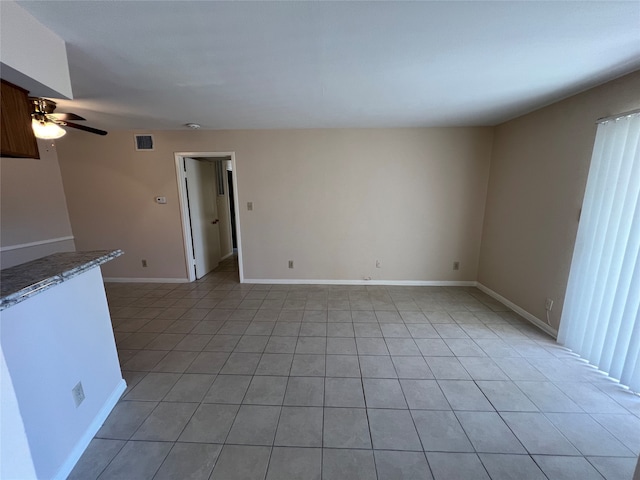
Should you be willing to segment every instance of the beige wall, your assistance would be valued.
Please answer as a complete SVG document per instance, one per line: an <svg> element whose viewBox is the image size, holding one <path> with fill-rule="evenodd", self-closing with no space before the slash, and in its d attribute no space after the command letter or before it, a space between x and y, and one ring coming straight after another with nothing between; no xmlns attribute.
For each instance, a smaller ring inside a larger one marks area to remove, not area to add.
<svg viewBox="0 0 640 480"><path fill-rule="evenodd" d="M0 244L2 248L0 261L1 267L5 268L59 251L74 251L73 239L59 240L73 236L68 214L56 149L51 142L39 140L40 159L0 158Z"/></svg>
<svg viewBox="0 0 640 480"><path fill-rule="evenodd" d="M636 72L496 127L480 257L479 282L540 319L545 319L545 298L550 297L555 301L551 317L552 328L558 328L588 171L598 118L640 108L640 72Z"/></svg>
<svg viewBox="0 0 640 480"><path fill-rule="evenodd" d="M132 132L109 132L108 136L102 137L81 132L70 131L66 136L57 142L64 186L78 250L111 249L122 248L126 254L102 266L104 277L160 278L186 278L181 224L177 194L176 176L172 146L156 136L156 152L135 152ZM167 204L155 204L155 196L167 196ZM146 259L148 263L147 269L141 266L141 259Z"/></svg>
<svg viewBox="0 0 640 480"><path fill-rule="evenodd" d="M474 281L476 277L492 140L492 128L433 128L423 129L244 131L156 131L154 152L134 152L132 132L111 132L105 138L74 132L58 142L65 189L78 249L123 248L127 254L105 266L105 277L160 278L186 278L173 152L235 152L243 255L246 279L360 280L366 276L376 280L453 281ZM154 204L155 195L166 195L167 205ZM453 260L461 263L460 271L452 271ZM139 265L142 258L148 259L149 267L144 269ZM295 260L295 270L287 269L288 260ZM248 200L255 204L252 213L246 210ZM376 260L382 261L382 269L375 269Z"/></svg>

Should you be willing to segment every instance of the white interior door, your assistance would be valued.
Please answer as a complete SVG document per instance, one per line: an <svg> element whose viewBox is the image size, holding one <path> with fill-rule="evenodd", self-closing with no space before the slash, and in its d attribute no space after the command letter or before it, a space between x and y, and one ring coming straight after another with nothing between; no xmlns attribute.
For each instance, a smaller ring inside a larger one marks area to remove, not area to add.
<svg viewBox="0 0 640 480"><path fill-rule="evenodd" d="M219 219L217 210L216 193L216 175L213 163L205 161L201 161L191 158L184 158L185 178L185 188L187 195L195 269L195 275L198 280L218 266L220 259Z"/></svg>

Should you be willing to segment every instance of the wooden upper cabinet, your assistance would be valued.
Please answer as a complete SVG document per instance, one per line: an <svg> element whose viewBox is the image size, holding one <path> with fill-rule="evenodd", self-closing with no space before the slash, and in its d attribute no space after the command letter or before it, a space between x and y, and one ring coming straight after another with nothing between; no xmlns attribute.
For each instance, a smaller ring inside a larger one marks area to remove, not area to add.
<svg viewBox="0 0 640 480"><path fill-rule="evenodd" d="M0 100L1 106L1 122L0 127L1 131L0 144L1 156L10 157L33 158L40 158L36 139L31 126L31 105L28 99L28 92L23 89L3 80L2 79Z"/></svg>

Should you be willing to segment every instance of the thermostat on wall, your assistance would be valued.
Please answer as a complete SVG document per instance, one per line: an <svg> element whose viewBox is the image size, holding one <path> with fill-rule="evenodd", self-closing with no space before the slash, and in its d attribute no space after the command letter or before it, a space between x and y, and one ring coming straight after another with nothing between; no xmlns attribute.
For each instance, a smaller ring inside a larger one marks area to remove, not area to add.
<svg viewBox="0 0 640 480"><path fill-rule="evenodd" d="M156 203L161 204L166 204L167 202L167 201L166 197L162 196L156 196L155 199Z"/></svg>

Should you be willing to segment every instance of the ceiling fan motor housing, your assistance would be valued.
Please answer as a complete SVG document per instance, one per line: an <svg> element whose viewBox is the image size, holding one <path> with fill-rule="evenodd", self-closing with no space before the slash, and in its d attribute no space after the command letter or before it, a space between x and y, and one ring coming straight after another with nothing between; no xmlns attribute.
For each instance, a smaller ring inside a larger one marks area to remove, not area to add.
<svg viewBox="0 0 640 480"><path fill-rule="evenodd" d="M50 124L55 124L59 126L69 127L100 135L107 135L106 131L71 122L71 120L75 121L79 120L84 122L84 118L73 113L62 113L58 114L54 113L57 103L49 99L34 97L28 97L33 106L32 118L43 125Z"/></svg>
<svg viewBox="0 0 640 480"><path fill-rule="evenodd" d="M53 113L56 107L56 102L43 98L31 97L29 99L34 106L34 114L38 114L42 115L49 114Z"/></svg>

